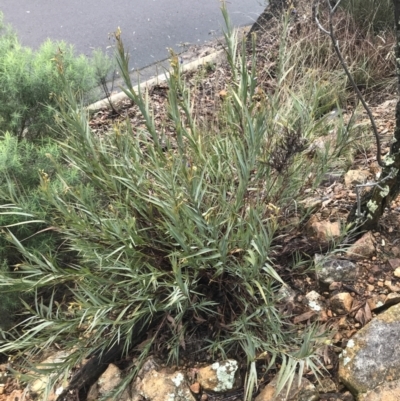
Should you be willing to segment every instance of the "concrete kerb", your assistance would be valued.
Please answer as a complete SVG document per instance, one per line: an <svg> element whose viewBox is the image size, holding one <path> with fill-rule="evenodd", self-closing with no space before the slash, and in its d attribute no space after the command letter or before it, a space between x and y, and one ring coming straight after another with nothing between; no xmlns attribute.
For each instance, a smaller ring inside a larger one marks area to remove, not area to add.
<svg viewBox="0 0 400 401"><path fill-rule="evenodd" d="M224 54L224 50L220 50L206 56L182 65L182 71L189 71L197 69L200 66L205 65L209 63L215 63L222 60ZM136 92L139 88L142 90L151 88L152 86L160 84L161 82L165 82L168 76L169 76L169 72L166 72L137 85L133 87ZM108 99L102 99L88 106L87 109L90 113L94 113L100 110L111 107ZM111 95L110 99L112 104L116 105L120 102L128 99L128 97L125 93L121 91L121 92Z"/></svg>

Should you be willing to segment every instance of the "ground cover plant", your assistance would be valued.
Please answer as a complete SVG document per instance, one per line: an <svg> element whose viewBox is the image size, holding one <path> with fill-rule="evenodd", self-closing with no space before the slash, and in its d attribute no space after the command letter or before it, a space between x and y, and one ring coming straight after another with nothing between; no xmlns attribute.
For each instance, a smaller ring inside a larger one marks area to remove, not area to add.
<svg viewBox="0 0 400 401"><path fill-rule="evenodd" d="M246 398L250 399L257 382L257 367L276 370L281 366L281 382L292 380L295 372L310 369L316 373L322 368L319 350L325 343L324 329L315 325L299 331L278 307L282 282L278 265L280 239L300 224L310 213L301 203L329 173L342 171L351 164L356 138L362 131L346 124L340 110L336 121L328 119L330 110L345 108L352 97L339 66L321 55L329 50L329 41L310 31L303 31L303 40L295 37L296 26L288 13L276 33L279 40L261 62L262 42L253 42L248 54L246 44L239 43L224 11L228 26L225 38L229 78L215 110L217 117L207 121L195 107L199 87L192 87L184 80L176 54L171 55L172 73L168 81L165 121L156 125L155 109L147 93L133 91L120 32L116 33L119 65L126 84L126 93L140 114L140 122L135 126L129 119L117 121L108 131L94 136L86 113L69 82L61 53L53 55L64 89L56 94L58 132L65 134L58 143L65 162L57 161L42 173L37 195L52 212L38 217L15 196L15 205L61 236L63 244L44 250L28 248L21 237L6 228L3 235L24 258L16 270L3 275L1 287L34 295L34 303L27 304L19 325L8 332L0 350L29 360L55 344L74 351L57 369L67 376L73 367L90 355L96 355L89 367L133 353L136 359L123 383L127 383L137 372L146 356L155 350L171 362L178 363L182 354L191 347L191 338L202 338L201 349L216 357L241 357L247 363ZM85 375L101 373L101 369L83 370L67 390L83 388ZM368 63L361 67L375 80L363 80L365 87L380 80ZM147 340L140 352L132 349ZM307 57L306 46L312 53L321 57ZM335 87L328 85L333 76L337 79ZM72 183L68 178L72 175L80 178ZM9 205L3 205L4 212L12 211ZM47 174L51 167L57 174Z"/></svg>

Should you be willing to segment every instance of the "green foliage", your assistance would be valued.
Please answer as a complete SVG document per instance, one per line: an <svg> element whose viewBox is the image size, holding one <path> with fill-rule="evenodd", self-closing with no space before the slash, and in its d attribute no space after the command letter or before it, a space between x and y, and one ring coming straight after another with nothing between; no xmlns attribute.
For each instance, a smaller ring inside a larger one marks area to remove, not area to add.
<svg viewBox="0 0 400 401"><path fill-rule="evenodd" d="M50 206L44 198L41 192L41 181L51 180L55 191L61 190L64 184L56 178L55 162L61 163L61 153L56 143L44 140L33 143L24 140L20 141L7 132L0 140L0 204L18 204L20 208L34 214L39 219L45 218L49 212ZM34 234L44 228L43 224L20 224L31 219L26 215L21 221L21 215L3 214L0 218L0 227L9 227L13 234L22 240L28 249L44 253L53 248L55 243L55 234L51 231L46 231L41 234ZM9 242L2 236L0 240L0 260L6 262L11 266L21 262L21 256ZM67 183L72 183L78 180L79 173L75 170L65 169L65 178Z"/></svg>
<svg viewBox="0 0 400 401"><path fill-rule="evenodd" d="M18 276L18 266L23 260L23 255L4 237L5 230L11 233L22 241L26 250L36 253L46 254L60 244L60 237L57 232L47 227L40 219L48 218L51 213L51 206L43 195L41 186L50 184L55 192L61 192L66 185L73 185L80 181L80 173L76 170L71 170L63 166L64 172L64 181L57 180L55 164L63 165L61 153L56 143L45 140L34 143L24 140L20 141L8 132L0 140L0 202L10 213L0 213L0 226L2 230L0 236L0 250L1 276L12 277ZM0 330L9 326L16 317L13 313L22 307L20 297L25 298L25 293L31 293L26 287L22 293L17 279L1 289L0 319L2 323ZM31 215L35 215L35 222L32 221ZM18 208L12 205L18 202ZM31 214L24 213L28 210Z"/></svg>
<svg viewBox="0 0 400 401"><path fill-rule="evenodd" d="M321 116L321 108L331 101L318 101L329 94L321 84L322 91L294 92L295 68L288 52L282 50L276 88L270 96L259 90L254 58L247 60L244 45L239 47L224 9L227 25L226 42L232 80L216 123L199 124L193 114L191 93L181 74L178 58L172 53L171 62L172 72L168 81L168 121L175 129L174 135L168 135L156 126L147 93L134 92L129 75L128 61L118 32L116 36L118 48L118 62L127 87L126 94L139 108L144 122L143 127L134 131L128 121L125 127L117 125L106 135L97 138L90 130L87 113L81 108L69 83L61 56L56 61L65 89L58 96L58 128L66 134L60 144L65 162L58 161L57 175L41 175L39 192L52 212L40 216L44 225L61 233L63 245L74 256L73 263L59 257L59 247L42 252L28 248L11 229L5 236L26 259L19 264L19 270L3 276L0 285L35 293L35 302L27 308L27 317L10 335L10 341L0 345L0 352L29 352L31 356L54 344L74 351L62 366L67 371L77 362L98 350L104 351L120 342L127 352L139 340L138 335L153 327L150 340L140 354L141 361L154 346L176 362L191 335L203 338L205 347L210 353L224 357L246 355L250 369L247 379L247 393L249 398L257 381L256 366L258 359L266 359L266 369L275 368L278 361L283 362L282 383L291 379L298 368L302 371L306 366L315 372L321 367L316 349L321 345L318 329L310 327L301 334L280 314L277 306L282 280L274 268L275 238L291 225L289 217L304 218L306 211L299 206L309 190L317 186L328 169L339 168L344 161L342 154L352 139L340 118L332 135L332 125ZM312 153L304 151L314 140L329 135L329 140ZM8 210L17 219L11 205L4 205L3 217ZM72 171L83 180L69 182ZM285 48L287 38L284 34L280 45Z"/></svg>
<svg viewBox="0 0 400 401"><path fill-rule="evenodd" d="M87 102L94 99L94 90L99 84L100 78L107 76L111 67L111 61L97 50L93 59L89 60L82 55L77 57L74 53L74 48L63 42L46 41L36 52L21 45L15 33L8 26L4 26L0 12L0 133L8 131L21 138L25 136L32 138L52 136L54 123L53 119L54 111L52 107L56 104L52 97L52 93L59 93L62 86L53 60L56 54L62 54L64 73L70 83L73 90L81 92Z"/></svg>
<svg viewBox="0 0 400 401"><path fill-rule="evenodd" d="M11 328L13 321L14 314L17 310L21 308L21 304L18 292L10 288L9 292L6 287L1 289L0 312L0 333L7 330ZM0 273L1 277L9 276L9 269L5 261L0 263Z"/></svg>

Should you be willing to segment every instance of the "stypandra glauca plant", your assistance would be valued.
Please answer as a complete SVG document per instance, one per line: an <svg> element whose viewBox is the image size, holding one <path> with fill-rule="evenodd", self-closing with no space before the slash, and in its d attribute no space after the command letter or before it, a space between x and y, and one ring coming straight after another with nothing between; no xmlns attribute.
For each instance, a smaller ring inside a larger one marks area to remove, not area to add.
<svg viewBox="0 0 400 401"><path fill-rule="evenodd" d="M321 329L315 326L306 327L301 334L278 310L279 289L283 284L271 257L277 233L285 227L285 217L302 212L294 201L303 199L311 174L315 182L330 160L321 150L322 157L305 155L301 145L303 136L295 118L302 112L300 98L292 100L293 109L278 108L278 99L286 99L284 80L274 97L255 100L258 86L254 58L247 62L244 44L238 45L225 8L222 9L226 22L227 54L233 78L217 125L200 124L193 116L193 104L176 56L171 57L171 73L168 79L168 118L175 131L172 136L156 126L148 91L134 90L129 76L128 59L123 46L120 31L116 32L117 60L126 85L125 93L138 107L144 122L141 128L117 125L106 135L98 137L90 129L87 112L77 100L63 73L62 58L55 57L65 90L57 95L58 107L57 122L66 139L59 142L66 163L56 165L59 180L66 183L61 190L42 178L40 190L52 211L43 222L63 236L63 244L45 254L26 249L22 240L5 229L4 235L26 259L1 279L0 288L17 283L19 292L34 294L34 304L25 303L26 309L19 325L9 332L0 347L0 352L15 355L15 360L31 361L45 349L56 347L71 351L63 361L48 368L53 371L47 391L61 378L66 378L73 368L89 356L88 368L79 371L58 398L62 400L68 390L78 390L108 366L101 363L121 360L127 354L132 362L125 378L111 396L117 397L135 376L146 357L156 350L170 362L177 363L194 338L216 359L231 357L247 360L246 399L250 399L258 382L257 368L262 365L266 370L281 368L278 391L306 368L318 373L321 368L318 350L323 344ZM71 170L80 172L82 180L70 186L64 178ZM287 146L289 139L297 146L294 151Z"/></svg>

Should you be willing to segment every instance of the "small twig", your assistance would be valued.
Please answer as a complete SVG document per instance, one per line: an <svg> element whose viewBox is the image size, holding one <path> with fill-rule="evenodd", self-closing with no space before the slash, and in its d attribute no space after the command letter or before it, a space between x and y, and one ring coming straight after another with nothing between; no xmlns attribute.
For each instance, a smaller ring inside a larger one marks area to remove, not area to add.
<svg viewBox="0 0 400 401"><path fill-rule="evenodd" d="M105 77L101 77L100 80L101 85L108 101L110 106L112 110L113 116L120 115L120 114L115 108L111 100L111 92L109 91ZM114 81L115 77L115 70L114 73L112 82L112 86L111 91L113 90Z"/></svg>
<svg viewBox="0 0 400 401"><path fill-rule="evenodd" d="M326 0L329 10L329 30L325 29L320 22L318 16L319 12L318 8L320 0L315 0L313 6L313 16L316 22L319 29L330 37L335 51L342 66L345 72L359 99L367 113L370 120L374 135L376 140L377 152L377 161L380 167L385 167L381 154L381 145L379 136L378 132L373 115L362 94L354 80L343 57L339 48L338 40L336 38L333 26L333 16L335 12L341 1L342 0L338 0L334 6L331 5L330 0Z"/></svg>

